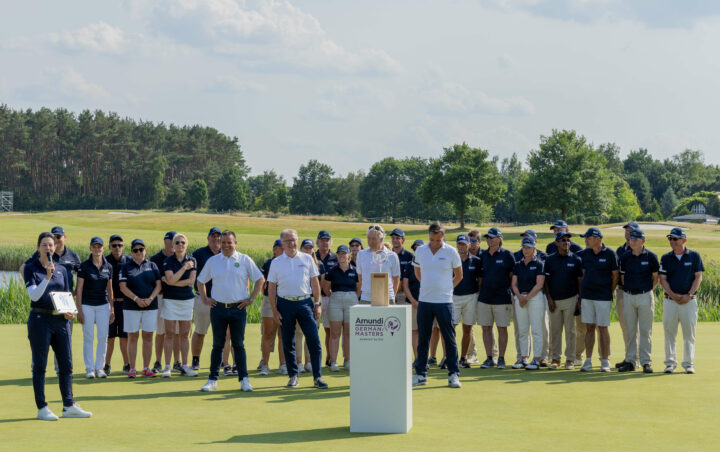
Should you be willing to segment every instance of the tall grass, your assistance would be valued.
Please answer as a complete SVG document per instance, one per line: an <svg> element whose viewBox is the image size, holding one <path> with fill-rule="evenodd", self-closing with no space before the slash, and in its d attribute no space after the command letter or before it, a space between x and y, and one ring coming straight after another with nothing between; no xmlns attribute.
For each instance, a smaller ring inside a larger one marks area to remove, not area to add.
<svg viewBox="0 0 720 452"><path fill-rule="evenodd" d="M4 285L0 285L0 324L18 324L26 322L28 318L30 309L30 299L26 289L19 278L11 277Z"/></svg>

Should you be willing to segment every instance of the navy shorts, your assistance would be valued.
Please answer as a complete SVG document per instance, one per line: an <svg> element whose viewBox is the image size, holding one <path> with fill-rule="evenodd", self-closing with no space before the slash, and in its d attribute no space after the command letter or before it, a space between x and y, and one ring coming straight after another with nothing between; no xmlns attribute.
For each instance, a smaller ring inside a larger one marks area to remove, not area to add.
<svg viewBox="0 0 720 452"><path fill-rule="evenodd" d="M123 302L121 301L114 301L113 304L115 317L114 322L110 322L109 329L108 338L113 338L117 337L122 338L127 338L128 336L124 329L124 325L123 308L122 310Z"/></svg>

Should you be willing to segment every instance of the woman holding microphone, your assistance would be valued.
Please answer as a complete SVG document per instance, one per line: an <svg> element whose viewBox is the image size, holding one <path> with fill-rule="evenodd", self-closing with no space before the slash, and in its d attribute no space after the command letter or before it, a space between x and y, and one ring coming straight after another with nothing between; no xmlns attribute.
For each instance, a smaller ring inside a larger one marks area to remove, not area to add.
<svg viewBox="0 0 720 452"><path fill-rule="evenodd" d="M512 366L517 369L523 367L527 370L538 370L543 353L543 328L546 302L542 289L544 285L544 262L537 256L535 239L529 235L522 239L522 258L514 265L511 288L515 296L515 314L517 318L521 356L521 361ZM532 349L534 356L533 360L528 364L529 350L530 346L529 337L530 329L532 333Z"/></svg>
<svg viewBox="0 0 720 452"><path fill-rule="evenodd" d="M101 378L108 377L103 369L107 347L107 341L110 323L114 320L114 306L108 301L113 299L112 280L113 268L103 255L104 249L104 243L101 237L92 237L90 244L91 254L86 261L82 262L78 271L76 304L78 309L78 320L83 326L83 354L86 371L86 378L91 379L96 377ZM97 326L97 348L95 361L93 364L93 347L95 326Z"/></svg>
<svg viewBox="0 0 720 452"><path fill-rule="evenodd" d="M53 421L59 419L50 409L45 400L45 375L49 348L52 347L58 362L58 379L63 402L62 417L89 417L93 414L83 410L74 402L72 390L72 365L70 331L70 322L75 316L71 313L59 314L55 312L50 293L55 291L60 292L71 292L69 276L62 264L56 267L51 258L55 250L55 243L52 233L44 232L38 236L37 247L39 257L24 267L23 276L31 302L31 309L27 324L29 341L32 353L32 361L33 387L39 420Z"/></svg>

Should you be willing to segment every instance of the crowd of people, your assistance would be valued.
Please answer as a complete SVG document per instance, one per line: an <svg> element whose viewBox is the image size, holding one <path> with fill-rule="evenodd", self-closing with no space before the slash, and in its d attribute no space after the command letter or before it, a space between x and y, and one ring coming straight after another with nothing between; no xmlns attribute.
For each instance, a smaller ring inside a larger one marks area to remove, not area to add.
<svg viewBox="0 0 720 452"><path fill-rule="evenodd" d="M700 254L687 248L685 230L674 227L667 235L671 250L660 257L645 247L645 234L634 221L625 225L625 243L614 251L604 244L602 231L592 226L583 234L585 248L574 242L565 222L559 219L551 228L555 239L540 252L534 230L523 232L520 251L503 249L503 233L493 226L483 236L477 229L455 237L455 247L448 245L444 227L436 221L428 227L428 243L418 238L405 250L405 232L399 228L392 229L389 243L380 224L368 227L365 246L359 237L334 249L330 232L322 229L315 239L299 240L296 230L286 229L272 245L272 256L259 268L250 257L237 251L237 239L233 231L210 228L206 246L189 253L187 236L171 231L164 234L164 249L147 259L145 241L133 238L127 255L123 236L110 235L108 254L102 237L92 237L86 261L65 246L66 232L59 225L39 235L36 253L20 268L32 302L27 331L32 351L33 384L39 420L57 420L44 398L44 381L49 347L54 350L63 404L62 417L88 417L92 414L75 404L72 392L71 333L75 316L82 327L86 379L105 378L113 373L110 363L118 340L123 363L122 373L128 377L197 377L205 336L212 324L212 345L208 378L201 391L216 391L220 374L237 377L242 391L251 391L244 342L248 308L262 291L261 359L257 369L262 377L270 374L270 360L277 340L279 374L289 375L288 388L299 386L299 373L312 373L315 388L328 388L322 374L323 366L334 372L350 366L350 307L371 302L370 273L387 273L389 303L412 306L413 385L425 385L431 364L448 370L449 387L461 387L460 370L478 362L473 326L480 325L486 357L479 367L505 369L509 322L513 323L516 353L513 369L537 370L541 368L592 371L596 337L601 371L611 372L609 324L614 299L626 348L623 360L614 365L619 372L653 372L651 358L655 286L662 285L665 340L665 373L673 373L677 367L676 342L678 323L682 328L684 351L682 366L687 374L694 373L694 349L698 307L696 297L704 269ZM71 292L75 297L78 315L56 313L50 292ZM456 341L456 325L463 324L460 346ZM141 366L137 366L138 342L142 336ZM438 362L436 352L441 341L444 358ZM320 341L319 328L324 328L324 344Z"/></svg>

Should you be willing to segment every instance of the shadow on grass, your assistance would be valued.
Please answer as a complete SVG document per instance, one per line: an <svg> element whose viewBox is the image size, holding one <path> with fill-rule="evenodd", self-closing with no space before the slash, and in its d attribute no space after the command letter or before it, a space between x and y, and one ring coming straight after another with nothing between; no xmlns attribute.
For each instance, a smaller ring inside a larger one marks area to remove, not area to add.
<svg viewBox="0 0 720 452"><path fill-rule="evenodd" d="M27 418L7 419L0 419L0 424L11 423L29 421L34 421L38 419L34 417L32 418Z"/></svg>
<svg viewBox="0 0 720 452"><path fill-rule="evenodd" d="M204 445L213 444L234 444L238 443L255 444L286 444L312 442L365 437L391 435L386 433L351 433L349 427L343 426L344 427L321 428L317 429L286 431L270 432L257 434L237 435L231 437L225 440L221 440L207 443L199 443Z"/></svg>

